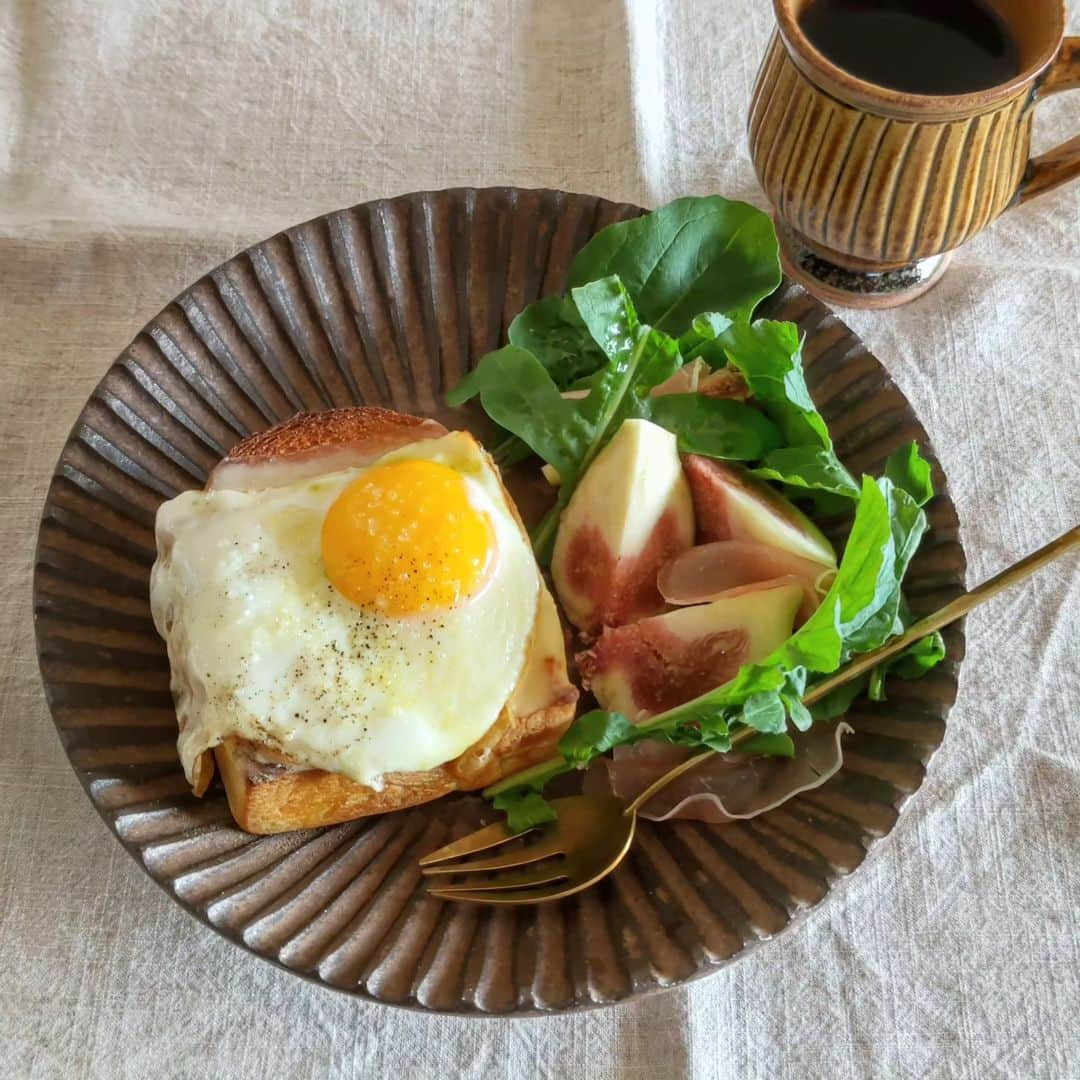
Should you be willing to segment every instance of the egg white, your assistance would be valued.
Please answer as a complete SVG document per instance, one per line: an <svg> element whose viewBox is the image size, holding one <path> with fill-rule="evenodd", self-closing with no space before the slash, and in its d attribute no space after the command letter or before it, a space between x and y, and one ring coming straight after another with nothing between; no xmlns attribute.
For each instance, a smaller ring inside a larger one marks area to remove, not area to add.
<svg viewBox="0 0 1080 1080"><path fill-rule="evenodd" d="M156 627L167 643L180 730L178 748L189 781L200 754L234 735L279 751L295 764L337 772L377 789L385 773L427 770L457 757L491 727L511 694L523 667L539 600L540 576L532 551L488 458L469 435L458 432L398 449L376 462L422 458L451 466L465 479L471 504L489 514L496 540L492 570L481 589L454 609L431 614L392 617L355 606L329 583L321 563L320 532L325 513L344 487L366 469L348 469L264 491L189 491L160 506L156 522L158 557L151 576L151 605Z"/></svg>

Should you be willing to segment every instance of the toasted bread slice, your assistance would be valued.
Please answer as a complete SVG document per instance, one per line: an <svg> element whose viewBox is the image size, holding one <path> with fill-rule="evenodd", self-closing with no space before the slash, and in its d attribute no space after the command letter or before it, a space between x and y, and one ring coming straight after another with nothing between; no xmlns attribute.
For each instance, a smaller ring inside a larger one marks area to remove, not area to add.
<svg viewBox="0 0 1080 1080"><path fill-rule="evenodd" d="M300 413L269 429L252 435L235 445L211 473L207 483L209 489L252 490L286 485L310 476L345 468L363 466L404 445L445 435L448 431L437 421L408 416L378 406L333 409L320 413Z"/></svg>
<svg viewBox="0 0 1080 1080"><path fill-rule="evenodd" d="M550 756L573 716L578 691L567 680L564 636L553 599L544 587L524 670L512 696L488 732L456 759L427 771L388 774L379 790L339 774L292 767L279 757L245 740L232 738L214 749L233 816L240 827L252 833L267 834L333 824L363 816L396 810L438 798L453 791L478 789Z"/></svg>
<svg viewBox="0 0 1080 1080"><path fill-rule="evenodd" d="M268 834L327 825L419 804L458 790L476 790L549 756L572 719L578 693L567 677L565 637L554 601L542 583L529 649L516 688L490 730L458 757L428 771L388 774L379 788L369 787L340 774L299 766L269 747L234 736L203 754L196 767L193 788L202 795L212 780L215 760L222 777L232 813L238 825L251 833ZM256 489L287 484L318 472L367 464L395 448L425 438L437 438L447 432L440 424L371 406L298 416L240 442L212 472L208 488Z"/></svg>

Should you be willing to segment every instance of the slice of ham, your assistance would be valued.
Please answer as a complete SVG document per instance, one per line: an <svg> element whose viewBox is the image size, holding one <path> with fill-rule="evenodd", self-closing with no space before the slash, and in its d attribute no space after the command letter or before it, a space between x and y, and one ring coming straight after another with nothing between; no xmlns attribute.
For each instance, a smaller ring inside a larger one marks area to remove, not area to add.
<svg viewBox="0 0 1080 1080"><path fill-rule="evenodd" d="M654 820L685 819L721 823L751 818L775 808L796 795L822 785L837 773L843 764L842 737L854 731L847 723L816 724L806 732L791 732L796 754L791 758L733 755L719 755L679 778L658 793L639 811L644 817ZM613 759L604 759L600 767L606 771L609 787L621 800L631 800L659 777L700 750L646 740L633 746L616 748Z"/></svg>
<svg viewBox="0 0 1080 1080"><path fill-rule="evenodd" d="M834 573L821 564L770 546L743 541L719 541L695 546L679 554L661 568L657 580L659 591L669 604L681 606L707 602L729 595L740 595L740 590L758 583L782 581L799 583L803 590L803 602L796 617L796 624L801 625L817 607Z"/></svg>
<svg viewBox="0 0 1080 1080"><path fill-rule="evenodd" d="M446 435L448 431L437 421L415 417L373 405L330 410L320 413L301 413L270 429L250 436L238 443L210 474L206 489L229 490L256 490L287 485L311 477L347 468L367 466L385 454L409 444Z"/></svg>

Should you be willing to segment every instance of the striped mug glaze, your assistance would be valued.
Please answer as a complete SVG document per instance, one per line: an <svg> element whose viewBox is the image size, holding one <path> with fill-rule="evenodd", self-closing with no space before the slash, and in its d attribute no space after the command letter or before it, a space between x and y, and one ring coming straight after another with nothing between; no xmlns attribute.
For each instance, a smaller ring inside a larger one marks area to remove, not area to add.
<svg viewBox="0 0 1080 1080"><path fill-rule="evenodd" d="M959 95L920 95L888 89L860 79L833 64L810 43L799 27L799 17L811 0L773 0L778 25L758 73L749 116L750 151L757 175L775 210L785 267L790 275L827 301L859 307L888 307L907 302L929 289L943 274L950 253L1008 209L1080 175L1080 135L1032 160L1030 146L1034 105L1048 95L1080 86L1080 37L1066 37L1063 0L988 0L1005 18L1019 47L1022 73L996 87Z"/></svg>

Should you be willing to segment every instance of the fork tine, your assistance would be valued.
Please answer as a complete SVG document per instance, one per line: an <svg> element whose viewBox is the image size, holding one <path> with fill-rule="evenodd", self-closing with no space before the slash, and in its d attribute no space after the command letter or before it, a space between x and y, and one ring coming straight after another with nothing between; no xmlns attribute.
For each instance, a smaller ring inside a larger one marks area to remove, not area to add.
<svg viewBox="0 0 1080 1080"><path fill-rule="evenodd" d="M427 854L419 859L419 865L425 868L445 861L480 852L502 844L519 836L527 835L528 831L516 834L511 834L504 824L500 822L479 830Z"/></svg>
<svg viewBox="0 0 1080 1080"><path fill-rule="evenodd" d="M470 880L457 884L438 884L429 886L429 892L437 892L451 898L460 893L469 893L481 890L503 891L529 888L567 880L568 876L565 867L561 864L544 868L531 869L485 877L471 876Z"/></svg>
<svg viewBox="0 0 1080 1080"><path fill-rule="evenodd" d="M500 870L526 865L559 855L565 854L565 841L556 833L524 847L500 856L432 866L427 864L421 872L426 876L471 873Z"/></svg>

